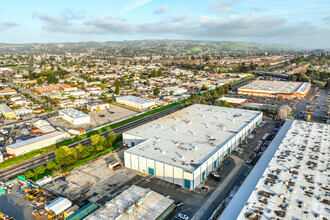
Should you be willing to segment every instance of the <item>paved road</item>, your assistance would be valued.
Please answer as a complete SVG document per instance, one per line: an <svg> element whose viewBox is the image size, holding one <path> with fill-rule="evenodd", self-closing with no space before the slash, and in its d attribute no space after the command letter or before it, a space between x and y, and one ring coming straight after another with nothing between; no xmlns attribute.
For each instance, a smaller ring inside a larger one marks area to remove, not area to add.
<svg viewBox="0 0 330 220"><path fill-rule="evenodd" d="M236 165L235 167L213 193L193 217L192 220L207 219L211 216L215 209L227 195L230 191L234 183L240 175L247 167L244 161L237 157L233 155L229 156L233 159Z"/></svg>
<svg viewBox="0 0 330 220"><path fill-rule="evenodd" d="M33 98L39 102L43 104L45 103L44 100L43 100L37 96L33 94L34 93L30 91L15 84L11 82L8 82L6 83L12 87L16 88L19 92L28 94L29 96Z"/></svg>

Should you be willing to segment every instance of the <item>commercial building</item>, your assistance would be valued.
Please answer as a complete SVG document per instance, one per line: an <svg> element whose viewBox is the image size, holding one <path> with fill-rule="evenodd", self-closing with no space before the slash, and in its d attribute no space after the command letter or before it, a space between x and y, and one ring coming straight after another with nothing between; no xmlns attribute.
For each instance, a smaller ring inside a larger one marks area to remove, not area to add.
<svg viewBox="0 0 330 220"><path fill-rule="evenodd" d="M262 112L196 104L131 130L123 133L123 143L133 148L124 151L125 167L147 174L153 175L158 178L190 189L194 189L214 170L222 163L226 155L231 153L252 131L262 120Z"/></svg>
<svg viewBox="0 0 330 220"><path fill-rule="evenodd" d="M4 117L4 118L9 119L16 119L16 115L14 111L15 110L13 110L8 106L5 104L0 104L0 113L2 113Z"/></svg>
<svg viewBox="0 0 330 220"><path fill-rule="evenodd" d="M217 100L220 100L225 101L230 104L236 105L240 105L246 102L247 100L248 99L238 98L226 97L222 97Z"/></svg>
<svg viewBox="0 0 330 220"><path fill-rule="evenodd" d="M87 106L87 109L90 111L96 111L97 109L102 110L109 110L110 108L110 104L108 103L96 103L92 104L88 104Z"/></svg>
<svg viewBox="0 0 330 220"><path fill-rule="evenodd" d="M133 96L124 96L116 98L116 102L120 104L122 104L138 109L145 109L147 108L155 105L155 103L154 101L142 98Z"/></svg>
<svg viewBox="0 0 330 220"><path fill-rule="evenodd" d="M120 220L139 219L148 220L165 219L174 209L176 207L173 200L166 197L149 189L147 189L133 185L131 187L124 191L106 204L105 207L99 209L87 217L86 220Z"/></svg>
<svg viewBox="0 0 330 220"><path fill-rule="evenodd" d="M63 197L59 197L57 198L48 204L46 204L45 209L47 211L52 211L57 215L63 212L67 209L71 207L72 206L72 202L69 200Z"/></svg>
<svg viewBox="0 0 330 220"><path fill-rule="evenodd" d="M88 123L90 123L90 117L89 115L77 110L73 108L68 108L59 111L59 116L60 116L65 120L72 124L73 125L78 125Z"/></svg>
<svg viewBox="0 0 330 220"><path fill-rule="evenodd" d="M60 88L59 86L55 85L53 86L43 86L37 87L36 86L35 91L40 92L51 91L55 90L59 90Z"/></svg>
<svg viewBox="0 0 330 220"><path fill-rule="evenodd" d="M282 127L256 165L250 173L219 219L223 220L238 219L328 219L329 217L329 161L330 125L300 121L288 120Z"/></svg>
<svg viewBox="0 0 330 220"><path fill-rule="evenodd" d="M186 93L187 93L187 89L179 87L165 87L164 89L168 94L176 96L182 95Z"/></svg>
<svg viewBox="0 0 330 220"><path fill-rule="evenodd" d="M280 97L284 99L292 99L296 98L300 99L305 97L308 93L311 87L310 83L301 82L281 81L274 81L258 80L246 85L239 88L238 89L238 94L250 95L270 97Z"/></svg>
<svg viewBox="0 0 330 220"><path fill-rule="evenodd" d="M0 97L2 97L6 95L13 95L17 94L17 91L14 89L3 89L5 90L0 90Z"/></svg>
<svg viewBox="0 0 330 220"><path fill-rule="evenodd" d="M6 150L8 154L15 155L17 156L20 155L30 152L30 151L38 149L49 146L56 143L66 139L69 135L65 132L60 132L56 131L51 133L50 133L37 137L30 139L6 146Z"/></svg>

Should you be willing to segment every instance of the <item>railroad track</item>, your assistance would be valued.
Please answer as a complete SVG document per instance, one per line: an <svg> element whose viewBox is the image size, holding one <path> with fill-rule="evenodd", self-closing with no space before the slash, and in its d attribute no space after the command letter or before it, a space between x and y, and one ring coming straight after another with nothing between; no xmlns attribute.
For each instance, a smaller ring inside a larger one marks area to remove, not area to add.
<svg viewBox="0 0 330 220"><path fill-rule="evenodd" d="M41 165L45 165L48 162L55 159L55 153L56 152L52 151L45 154L38 156L34 158L12 166L11 167L0 170L0 181L6 181L11 178L23 173L31 169L33 169ZM123 125L107 131L101 133L99 134L106 137L111 131L117 136L124 132L154 120L174 112L180 109L180 105L173 107L156 113L142 118L132 122ZM85 146L90 144L91 141L89 137L66 146L70 147L76 147L79 143Z"/></svg>

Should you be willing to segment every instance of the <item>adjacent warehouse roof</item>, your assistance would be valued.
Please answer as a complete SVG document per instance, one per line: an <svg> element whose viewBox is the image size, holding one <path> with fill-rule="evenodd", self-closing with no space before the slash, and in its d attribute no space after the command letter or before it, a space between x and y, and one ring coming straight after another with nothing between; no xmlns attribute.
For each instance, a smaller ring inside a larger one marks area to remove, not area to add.
<svg viewBox="0 0 330 220"><path fill-rule="evenodd" d="M51 210L57 215L62 212L71 207L72 205L71 201L63 197L58 197L58 198L54 200L50 203L45 206L46 211L47 210Z"/></svg>
<svg viewBox="0 0 330 220"><path fill-rule="evenodd" d="M81 118L88 117L90 116L86 114L73 108L69 108L65 109L59 111L71 117L72 118L76 119Z"/></svg>
<svg viewBox="0 0 330 220"><path fill-rule="evenodd" d="M247 101L247 99L239 98L226 97L222 97L217 100L221 100L225 101L230 104L237 104L239 105Z"/></svg>
<svg viewBox="0 0 330 220"><path fill-rule="evenodd" d="M120 97L117 97L116 100L118 100L119 99L128 101L133 102L139 104L143 104L147 103L154 102L154 101L138 97L132 96L124 96Z"/></svg>
<svg viewBox="0 0 330 220"><path fill-rule="evenodd" d="M9 148L16 149L24 146L27 145L39 142L40 141L46 140L53 137L58 136L65 134L65 132L62 132L56 131L54 132L37 137L29 139L24 141L18 142L17 143L6 146L6 148Z"/></svg>
<svg viewBox="0 0 330 220"><path fill-rule="evenodd" d="M240 87L239 90L244 91L249 91L269 93L279 93L283 94L287 93L288 94L295 93L299 93L304 94L309 87L310 83L299 82L283 81L273 81L259 80L251 83L247 85Z"/></svg>
<svg viewBox="0 0 330 220"><path fill-rule="evenodd" d="M92 203L88 203L88 204L84 206L74 213L66 218L68 220L81 220L83 219L92 213L100 207Z"/></svg>
<svg viewBox="0 0 330 220"><path fill-rule="evenodd" d="M166 217L165 215L170 214L166 211L171 211L175 208L174 201L164 196L149 189L147 189L133 185L129 188L107 203L104 208L99 209L90 215L85 219L90 220L111 220L138 219L149 220L162 219Z"/></svg>
<svg viewBox="0 0 330 220"><path fill-rule="evenodd" d="M133 148L127 150L126 152L141 156L175 166L191 172L195 169L223 146L233 137L253 120L258 116L262 114L261 112L238 109L196 104L166 116L126 132L124 134L140 137L143 140Z"/></svg>
<svg viewBox="0 0 330 220"><path fill-rule="evenodd" d="M14 112L8 105L4 104L0 104L0 111L6 113L10 112Z"/></svg>
<svg viewBox="0 0 330 220"><path fill-rule="evenodd" d="M329 215L329 179L327 173L329 161L330 126L325 124L302 122L304 121L287 121L276 136L257 164L251 172L235 196L221 215L219 219L223 220L252 218L257 219L260 217L267 219L273 218L282 219L322 219Z"/></svg>

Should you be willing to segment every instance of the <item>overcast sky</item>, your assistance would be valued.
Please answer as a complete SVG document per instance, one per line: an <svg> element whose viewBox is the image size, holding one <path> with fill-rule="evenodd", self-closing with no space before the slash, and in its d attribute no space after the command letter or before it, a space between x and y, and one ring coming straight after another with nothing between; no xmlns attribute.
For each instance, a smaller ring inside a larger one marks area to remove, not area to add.
<svg viewBox="0 0 330 220"><path fill-rule="evenodd" d="M330 48L330 0L172 0L61 0L12 0L8 1L2 0L0 15L0 43L30 43L95 41L158 39L206 40L227 41L238 41L273 44L286 44L308 48Z"/></svg>

